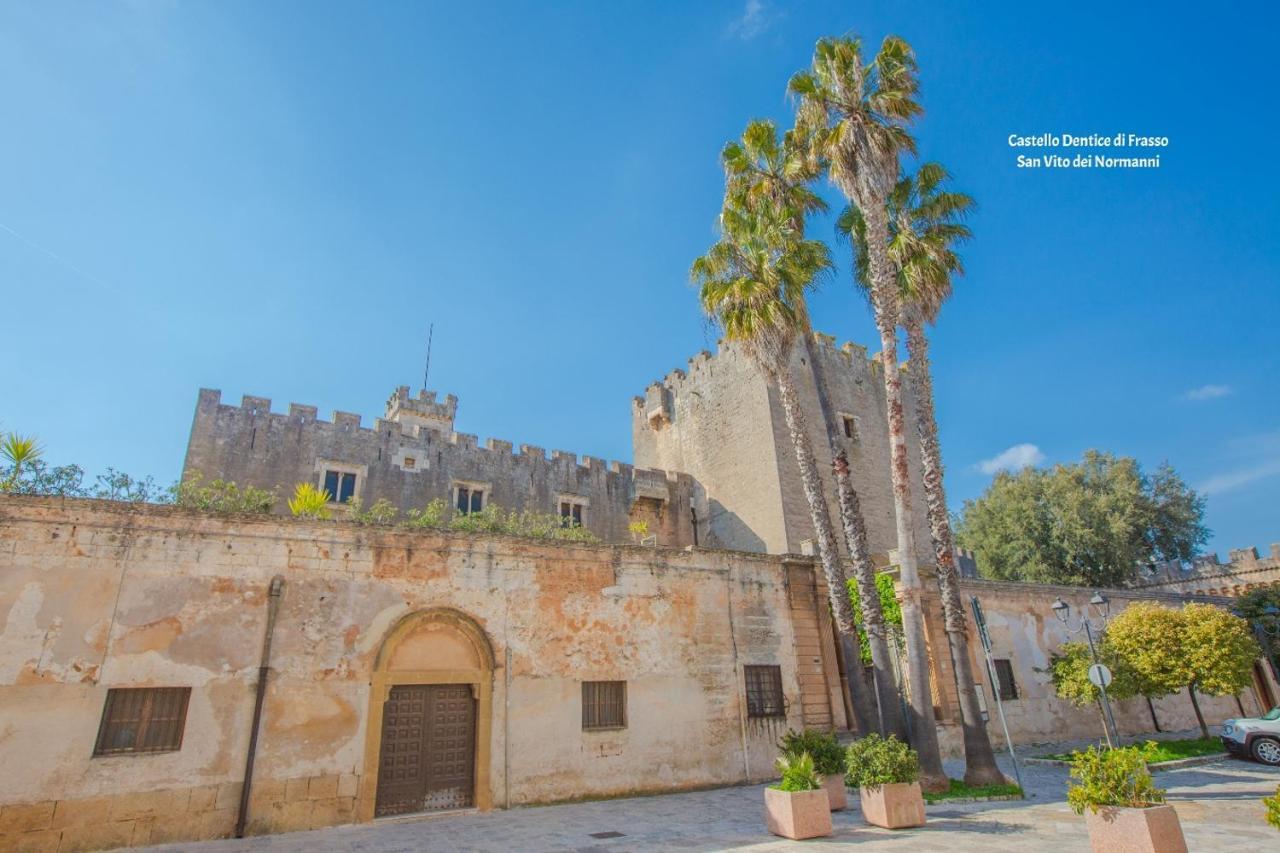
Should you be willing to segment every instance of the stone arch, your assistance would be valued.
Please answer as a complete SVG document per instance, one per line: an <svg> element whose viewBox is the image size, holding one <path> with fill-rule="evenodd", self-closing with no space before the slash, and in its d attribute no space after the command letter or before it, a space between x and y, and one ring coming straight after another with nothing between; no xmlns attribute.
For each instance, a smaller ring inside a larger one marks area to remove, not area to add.
<svg viewBox="0 0 1280 853"><path fill-rule="evenodd" d="M374 659L368 710L364 770L360 780L356 819L365 822L374 818L382 743L383 709L393 687L400 685L442 684L465 684L470 686L476 702L474 802L479 810L492 809L492 794L490 788L490 741L492 722L492 695L495 655L487 634L477 621L462 611L445 606L408 612L389 629Z"/></svg>

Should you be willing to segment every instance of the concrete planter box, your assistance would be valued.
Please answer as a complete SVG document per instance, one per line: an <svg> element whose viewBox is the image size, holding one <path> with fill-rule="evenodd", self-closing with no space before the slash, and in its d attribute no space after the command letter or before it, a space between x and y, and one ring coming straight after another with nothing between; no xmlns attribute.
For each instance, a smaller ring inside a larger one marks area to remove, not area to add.
<svg viewBox="0 0 1280 853"><path fill-rule="evenodd" d="M823 777L823 788L828 796L831 811L845 810L848 806L848 797L843 774Z"/></svg>
<svg viewBox="0 0 1280 853"><path fill-rule="evenodd" d="M860 788L860 800L864 819L872 825L893 829L921 826L925 824L924 802L918 781L911 783L894 783L882 785L874 789Z"/></svg>
<svg viewBox="0 0 1280 853"><path fill-rule="evenodd" d="M827 791L820 789L811 791L787 792L770 787L765 789L765 817L767 827L771 833L794 840L800 840L831 835L833 831L830 804Z"/></svg>
<svg viewBox="0 0 1280 853"><path fill-rule="evenodd" d="M1187 853L1187 848L1176 811L1168 804L1142 808L1099 807L1098 812L1086 811L1086 818L1092 850L1096 853Z"/></svg>

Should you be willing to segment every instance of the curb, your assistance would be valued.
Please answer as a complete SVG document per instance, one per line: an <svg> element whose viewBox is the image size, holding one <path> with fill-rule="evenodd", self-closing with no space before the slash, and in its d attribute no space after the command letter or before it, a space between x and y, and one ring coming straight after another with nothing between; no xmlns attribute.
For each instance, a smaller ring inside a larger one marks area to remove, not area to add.
<svg viewBox="0 0 1280 853"><path fill-rule="evenodd" d="M1014 794L1007 794L982 797L961 797L940 799L934 802L928 802L926 799L926 808L933 806L940 806L956 804L967 804L987 802L1016 801L1027 799L1023 796Z"/></svg>
<svg viewBox="0 0 1280 853"><path fill-rule="evenodd" d="M1215 763L1230 758L1226 752L1211 755L1199 756L1157 763L1149 765L1149 771L1154 772L1179 769ZM1066 760L1039 758L1024 758L1022 763L1043 766L1070 767L1072 762Z"/></svg>

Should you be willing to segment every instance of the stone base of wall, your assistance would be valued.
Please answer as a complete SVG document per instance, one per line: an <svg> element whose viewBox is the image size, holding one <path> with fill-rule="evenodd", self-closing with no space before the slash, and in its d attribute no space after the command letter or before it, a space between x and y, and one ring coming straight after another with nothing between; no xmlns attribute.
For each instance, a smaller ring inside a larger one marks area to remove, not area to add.
<svg viewBox="0 0 1280 853"><path fill-rule="evenodd" d="M196 787L0 806L0 850L66 853L165 843L226 838L234 833L241 792L241 783L226 783ZM354 822L358 775L352 774L255 781L252 789L246 834L265 834L318 828Z"/></svg>

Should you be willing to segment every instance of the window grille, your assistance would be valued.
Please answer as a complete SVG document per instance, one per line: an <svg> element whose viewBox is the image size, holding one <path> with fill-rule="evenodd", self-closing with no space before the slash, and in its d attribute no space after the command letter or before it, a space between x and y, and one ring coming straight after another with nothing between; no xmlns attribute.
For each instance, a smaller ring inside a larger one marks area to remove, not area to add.
<svg viewBox="0 0 1280 853"><path fill-rule="evenodd" d="M582 729L588 730L622 728L626 726L626 681L594 681L582 683Z"/></svg>
<svg viewBox="0 0 1280 853"><path fill-rule="evenodd" d="M169 688L113 688L108 690L99 732L94 752L95 756L129 753L148 753L180 750L182 743L186 716L191 689L187 687Z"/></svg>
<svg viewBox="0 0 1280 853"><path fill-rule="evenodd" d="M1018 700L1018 692L1010 660L1006 659L994 659L994 664L998 685L999 696L1001 700Z"/></svg>
<svg viewBox="0 0 1280 853"><path fill-rule="evenodd" d="M746 692L748 717L758 718L763 717L785 717L786 713L780 666L774 665L746 665L745 670Z"/></svg>

